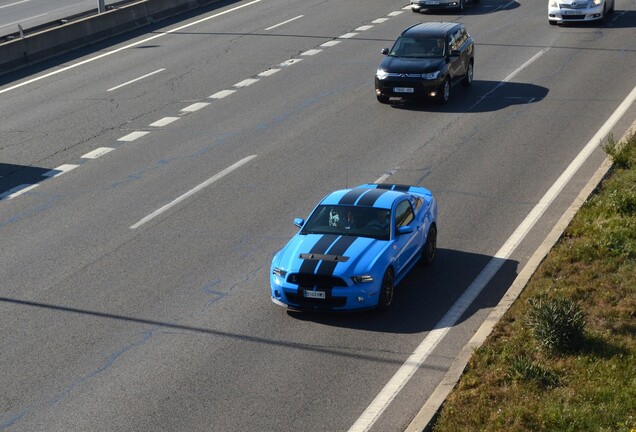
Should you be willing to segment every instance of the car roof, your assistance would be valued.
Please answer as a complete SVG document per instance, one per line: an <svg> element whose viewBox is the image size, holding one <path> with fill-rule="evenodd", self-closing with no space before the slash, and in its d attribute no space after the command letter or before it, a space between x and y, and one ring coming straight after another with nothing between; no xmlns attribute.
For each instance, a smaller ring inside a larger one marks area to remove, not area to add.
<svg viewBox="0 0 636 432"><path fill-rule="evenodd" d="M402 32L402 36L406 35L411 36L442 36L447 34L451 30L455 29L459 27L463 27L463 24L454 22L426 22L413 25Z"/></svg>
<svg viewBox="0 0 636 432"><path fill-rule="evenodd" d="M337 190L327 195L320 203L323 205L343 205L362 206L386 209L390 209L396 200L407 195L411 195L411 191L420 195L424 194L430 195L429 191L421 187L404 185L390 184L382 184L371 183L354 187L356 188Z"/></svg>

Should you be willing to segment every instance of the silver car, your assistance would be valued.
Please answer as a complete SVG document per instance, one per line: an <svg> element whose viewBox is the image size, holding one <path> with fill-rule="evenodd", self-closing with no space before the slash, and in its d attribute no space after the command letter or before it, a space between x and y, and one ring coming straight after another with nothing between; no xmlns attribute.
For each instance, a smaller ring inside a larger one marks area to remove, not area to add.
<svg viewBox="0 0 636 432"><path fill-rule="evenodd" d="M565 22L575 22L603 20L614 11L614 0L549 0L548 9L548 18L551 25L561 24Z"/></svg>

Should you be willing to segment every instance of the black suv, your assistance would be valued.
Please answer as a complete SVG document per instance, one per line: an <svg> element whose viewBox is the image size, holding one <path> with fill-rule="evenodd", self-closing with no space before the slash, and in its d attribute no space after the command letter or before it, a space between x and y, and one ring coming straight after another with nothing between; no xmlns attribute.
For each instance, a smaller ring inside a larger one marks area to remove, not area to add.
<svg viewBox="0 0 636 432"><path fill-rule="evenodd" d="M375 77L376 96L379 102L388 103L390 97L410 98L431 97L445 104L450 96L451 87L459 81L465 86L470 86L473 80L474 60L474 42L463 24L450 22L427 22L414 25L403 31L390 50L384 47L381 52L386 56L377 69Z"/></svg>

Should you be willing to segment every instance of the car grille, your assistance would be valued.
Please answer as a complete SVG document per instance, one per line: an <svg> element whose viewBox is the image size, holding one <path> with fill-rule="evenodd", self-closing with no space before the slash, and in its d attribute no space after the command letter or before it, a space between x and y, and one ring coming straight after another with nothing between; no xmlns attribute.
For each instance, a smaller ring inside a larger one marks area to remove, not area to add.
<svg viewBox="0 0 636 432"><path fill-rule="evenodd" d="M421 78L421 73L410 74L396 73L389 73L388 72L387 77L402 78Z"/></svg>
<svg viewBox="0 0 636 432"><path fill-rule="evenodd" d="M579 3L575 4L559 4L559 8L562 9L584 9L588 8L588 4L586 3Z"/></svg>
<svg viewBox="0 0 636 432"><path fill-rule="evenodd" d="M562 18L564 20L581 20L585 19L586 15L563 15Z"/></svg>
<svg viewBox="0 0 636 432"><path fill-rule="evenodd" d="M332 297L324 299L305 298L295 293L284 291L288 301L293 304L300 308L311 309L329 309L337 307L344 307L346 303L347 297Z"/></svg>
<svg viewBox="0 0 636 432"><path fill-rule="evenodd" d="M287 282L291 284L307 287L313 287L315 286L324 288L337 287L346 287L347 285L342 278L329 275L319 275L311 273L293 273L287 276Z"/></svg>

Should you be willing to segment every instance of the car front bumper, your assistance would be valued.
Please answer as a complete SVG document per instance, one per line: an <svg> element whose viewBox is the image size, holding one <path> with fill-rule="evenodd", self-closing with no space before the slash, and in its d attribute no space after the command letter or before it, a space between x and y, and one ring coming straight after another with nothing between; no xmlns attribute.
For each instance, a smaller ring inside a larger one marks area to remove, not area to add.
<svg viewBox="0 0 636 432"><path fill-rule="evenodd" d="M554 7L550 6L548 10L548 17L550 21L554 21L558 23L569 22L581 22L598 20L603 18L604 3L599 5L594 5L591 7L572 9L558 6Z"/></svg>
<svg viewBox="0 0 636 432"><path fill-rule="evenodd" d="M271 299L275 304L293 309L304 310L330 310L334 311L361 310L374 308L378 306L379 292L379 287L377 283L367 283L345 287L336 287L326 290L325 298L315 298L307 297L304 290L295 285L288 284L280 278L272 277L271 282ZM323 291L319 289L313 290L309 289L310 292Z"/></svg>
<svg viewBox="0 0 636 432"><path fill-rule="evenodd" d="M439 93L441 87L444 82L443 76L435 80L416 80L402 79L395 77L390 77L382 81L376 77L375 82L376 95L390 97L413 98L436 97Z"/></svg>
<svg viewBox="0 0 636 432"><path fill-rule="evenodd" d="M460 1L451 1L451 2L432 0L423 0L419 1L411 1L410 5L412 10L417 11L431 9L457 9L460 5Z"/></svg>

